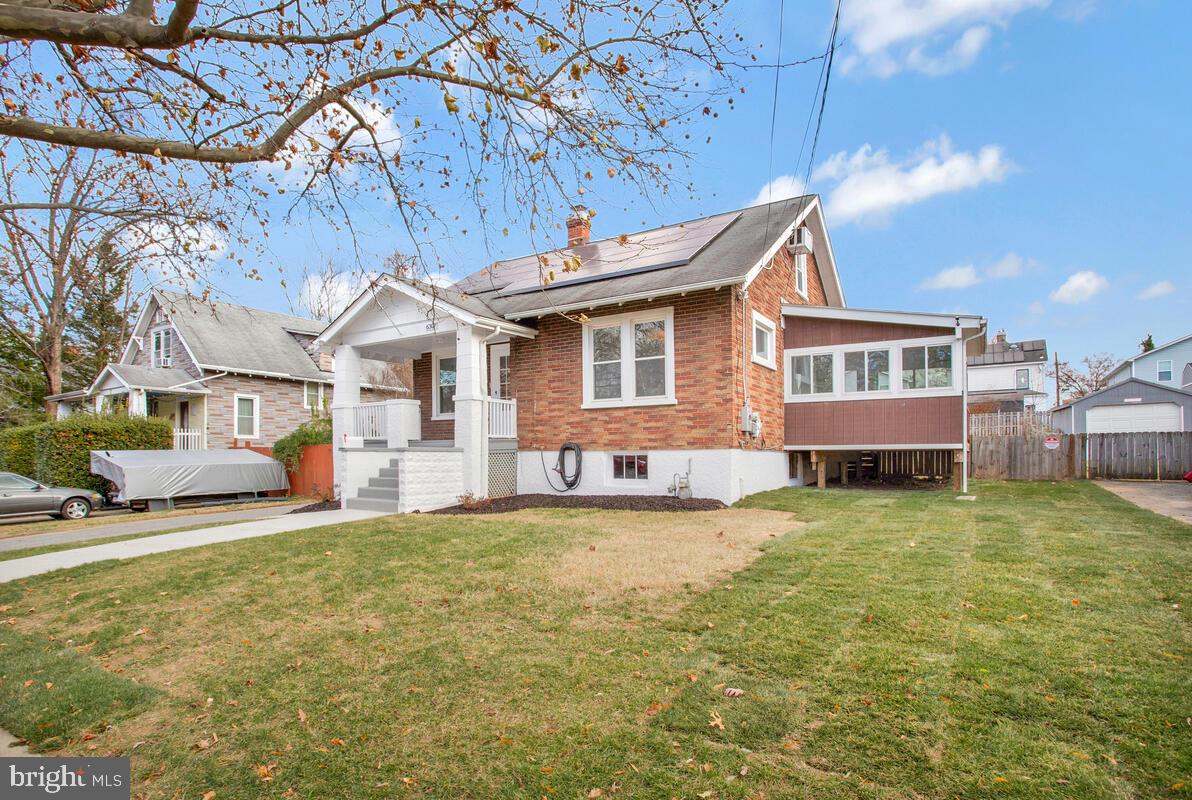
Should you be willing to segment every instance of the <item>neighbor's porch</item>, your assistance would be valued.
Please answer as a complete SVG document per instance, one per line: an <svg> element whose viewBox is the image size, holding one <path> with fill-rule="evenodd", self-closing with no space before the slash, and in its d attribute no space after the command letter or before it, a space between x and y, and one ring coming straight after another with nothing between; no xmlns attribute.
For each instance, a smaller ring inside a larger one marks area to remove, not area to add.
<svg viewBox="0 0 1192 800"><path fill-rule="evenodd" d="M172 386L168 389L128 382L115 369L106 369L91 389L93 406L96 413L122 411L130 416L154 417L167 420L173 429L173 450L207 450L207 397L211 392L196 381L191 381L189 386Z"/></svg>

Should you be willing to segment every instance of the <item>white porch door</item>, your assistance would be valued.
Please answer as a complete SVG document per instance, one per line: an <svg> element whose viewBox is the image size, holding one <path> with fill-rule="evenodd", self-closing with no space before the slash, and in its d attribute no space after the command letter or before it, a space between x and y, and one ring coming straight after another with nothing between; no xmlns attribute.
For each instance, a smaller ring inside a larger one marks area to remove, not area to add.
<svg viewBox="0 0 1192 800"><path fill-rule="evenodd" d="M489 388L491 397L505 399L509 399L510 343L494 344L490 349L490 366Z"/></svg>

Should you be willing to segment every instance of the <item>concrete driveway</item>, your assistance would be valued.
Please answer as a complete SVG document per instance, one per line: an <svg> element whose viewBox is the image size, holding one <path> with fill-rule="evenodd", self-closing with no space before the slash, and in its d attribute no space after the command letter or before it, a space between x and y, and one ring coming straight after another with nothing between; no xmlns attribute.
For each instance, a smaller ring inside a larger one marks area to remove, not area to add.
<svg viewBox="0 0 1192 800"><path fill-rule="evenodd" d="M1137 481L1096 481L1096 485L1100 486L1130 502L1141 507L1170 517L1192 525L1192 484L1185 481L1167 481L1159 482Z"/></svg>

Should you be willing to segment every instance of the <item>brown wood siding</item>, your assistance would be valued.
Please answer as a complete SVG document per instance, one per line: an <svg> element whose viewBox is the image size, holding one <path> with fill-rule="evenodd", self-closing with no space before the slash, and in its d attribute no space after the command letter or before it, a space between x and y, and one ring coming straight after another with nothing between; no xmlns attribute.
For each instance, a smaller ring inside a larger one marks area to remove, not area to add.
<svg viewBox="0 0 1192 800"><path fill-rule="evenodd" d="M960 443L963 438L963 398L958 396L788 403L785 408L785 441L787 446L849 445L935 445Z"/></svg>
<svg viewBox="0 0 1192 800"><path fill-rule="evenodd" d="M787 349L845 344L874 342L901 339L922 338L954 334L954 328L913 325L906 325L834 319L816 319L792 316L786 318L784 342Z"/></svg>

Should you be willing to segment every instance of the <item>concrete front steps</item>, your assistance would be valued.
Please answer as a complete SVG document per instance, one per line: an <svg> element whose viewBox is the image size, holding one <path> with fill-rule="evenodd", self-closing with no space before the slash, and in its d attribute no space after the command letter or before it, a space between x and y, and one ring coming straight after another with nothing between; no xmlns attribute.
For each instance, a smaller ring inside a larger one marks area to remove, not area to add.
<svg viewBox="0 0 1192 800"><path fill-rule="evenodd" d="M359 488L356 498L347 498L345 506L349 509L390 513L399 513L399 505L398 501L400 484L397 461L391 459L390 466L381 468L378 476L369 479L369 486Z"/></svg>

